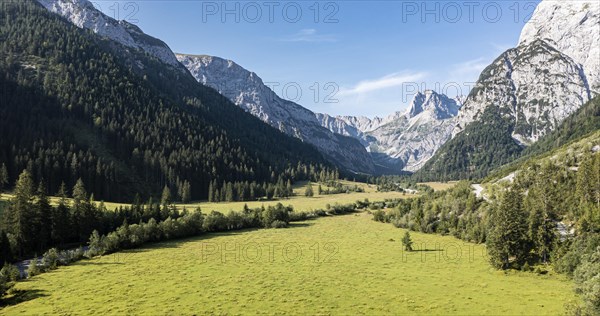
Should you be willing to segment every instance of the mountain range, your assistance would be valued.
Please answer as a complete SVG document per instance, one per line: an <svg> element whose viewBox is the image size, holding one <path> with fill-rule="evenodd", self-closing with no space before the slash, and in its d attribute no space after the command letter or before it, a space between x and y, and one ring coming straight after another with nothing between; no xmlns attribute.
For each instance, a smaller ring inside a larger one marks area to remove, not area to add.
<svg viewBox="0 0 600 316"><path fill-rule="evenodd" d="M507 50L482 72L475 86L466 99L456 119L457 123L452 133L452 139L443 145L433 158L420 171L421 178L444 179L462 177L477 177L485 175L488 171L518 157L523 148L532 144L553 130L579 108L598 94L598 70L600 66L600 3L588 1L576 2L545 1L539 4L523 30L517 47Z"/></svg>
<svg viewBox="0 0 600 316"><path fill-rule="evenodd" d="M185 75L190 74L201 84L214 89L242 109L282 132L314 146L329 160L343 169L353 173L376 174L415 172L422 178L434 177L440 179L481 176L494 168L518 157L521 151L555 129L560 123L600 92L600 3L585 1L569 3L545 0L538 5L531 19L523 29L517 46L506 51L485 68L468 96L452 98L430 90L417 93L407 109L384 117L331 116L327 114L315 113L294 102L283 99L265 85L259 76L232 61L214 56L176 54L162 41L145 34L135 25L107 17L86 0L37 0L48 10L62 16L75 25L122 45L128 50L140 51ZM141 74L145 66L138 60L133 60Z"/></svg>
<svg viewBox="0 0 600 316"><path fill-rule="evenodd" d="M326 156L346 169L353 172L373 174L375 170L373 163L366 150L356 139L332 132L322 126L313 112L295 103L281 98L270 88L263 83L262 79L253 72L247 70L232 61L212 56L201 56L177 54L177 58L191 73L199 82L214 89L248 112L281 131L313 145Z"/></svg>
<svg viewBox="0 0 600 316"><path fill-rule="evenodd" d="M461 102L430 90L422 92L416 93L407 110L403 112L396 112L384 118L376 117L372 119L364 117L340 116L334 117L324 114L318 114L319 119L324 126L337 133L354 137L360 140L368 149L381 173L396 173L400 171L417 171L450 136L454 125L454 119L458 113Z"/></svg>

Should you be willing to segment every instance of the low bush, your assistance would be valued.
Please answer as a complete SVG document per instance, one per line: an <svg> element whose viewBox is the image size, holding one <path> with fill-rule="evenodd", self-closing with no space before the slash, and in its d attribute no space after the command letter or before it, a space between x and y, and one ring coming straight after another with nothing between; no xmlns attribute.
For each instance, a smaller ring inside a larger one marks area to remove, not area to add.
<svg viewBox="0 0 600 316"><path fill-rule="evenodd" d="M285 222L280 220L276 220L271 223L271 228L277 228L275 229L282 228L286 228L288 227L288 223Z"/></svg>
<svg viewBox="0 0 600 316"><path fill-rule="evenodd" d="M27 273L28 278L30 278L41 273L42 271L38 265L38 260L37 258L35 259L31 259L28 266L26 273Z"/></svg>
<svg viewBox="0 0 600 316"><path fill-rule="evenodd" d="M42 265L44 268L52 270L57 268L59 264L59 253L57 249L53 248L44 253L42 260Z"/></svg>

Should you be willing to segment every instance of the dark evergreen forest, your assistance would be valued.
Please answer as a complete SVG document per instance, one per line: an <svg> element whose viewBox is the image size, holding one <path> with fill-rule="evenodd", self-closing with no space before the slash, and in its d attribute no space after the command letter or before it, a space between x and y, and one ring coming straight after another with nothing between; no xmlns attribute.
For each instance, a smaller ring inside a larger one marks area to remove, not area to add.
<svg viewBox="0 0 600 316"><path fill-rule="evenodd" d="M28 169L36 183L44 179L49 194L56 194L63 182L70 188L81 178L95 198L114 201L131 201L139 193L144 198L158 196L167 185L177 198L207 199L210 183L281 183L309 178L309 172L317 173L324 169L334 171L316 149L269 126L237 107L214 90L198 84L191 75L161 62L141 52L126 48L73 25L29 1L1 2L0 8L0 161L8 170L8 187L12 187L21 171Z"/></svg>

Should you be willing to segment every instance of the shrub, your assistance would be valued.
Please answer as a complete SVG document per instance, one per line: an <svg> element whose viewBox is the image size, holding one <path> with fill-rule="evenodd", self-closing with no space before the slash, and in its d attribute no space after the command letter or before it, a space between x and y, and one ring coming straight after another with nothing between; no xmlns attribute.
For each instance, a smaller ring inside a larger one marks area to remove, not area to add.
<svg viewBox="0 0 600 316"><path fill-rule="evenodd" d="M314 214L319 217L322 217L327 215L327 212L325 210L319 209L314 211Z"/></svg>
<svg viewBox="0 0 600 316"><path fill-rule="evenodd" d="M28 278L30 278L41 273L42 271L38 265L38 260L36 257L35 259L31 259L29 265L27 269L27 274Z"/></svg>
<svg viewBox="0 0 600 316"><path fill-rule="evenodd" d="M78 261L84 258L84 251L83 247L80 247L78 248L72 252L71 261L72 262Z"/></svg>
<svg viewBox="0 0 600 316"><path fill-rule="evenodd" d="M378 203L372 203L371 205L370 203L369 209L372 210L379 210L381 209L381 205Z"/></svg>
<svg viewBox="0 0 600 316"><path fill-rule="evenodd" d="M385 222L385 217L386 219L385 212L381 210L376 210L378 211L373 212L373 220L376 221L381 222Z"/></svg>
<svg viewBox="0 0 600 316"><path fill-rule="evenodd" d="M42 265L47 268L51 270L56 269L59 263L59 254L57 248L53 248L44 253L42 260Z"/></svg>
<svg viewBox="0 0 600 316"><path fill-rule="evenodd" d="M272 228L286 228L288 227L288 223L285 222L280 220L276 220L272 222L271 227Z"/></svg>
<svg viewBox="0 0 600 316"><path fill-rule="evenodd" d="M294 210L290 207L284 207L280 202L275 206L270 206L265 210L263 210L261 218L262 226L267 228L271 226L273 222L277 220L285 222L287 224L289 221L289 213Z"/></svg>
<svg viewBox="0 0 600 316"><path fill-rule="evenodd" d="M207 215L204 221L202 226L205 231L222 231L227 229L227 220L225 216L221 213L216 211L212 211L211 213ZM167 238L169 238L168 236L167 234Z"/></svg>
<svg viewBox="0 0 600 316"><path fill-rule="evenodd" d="M14 281L11 281L9 276L1 272L0 273L0 298L1 298L13 287L14 283Z"/></svg>
<svg viewBox="0 0 600 316"><path fill-rule="evenodd" d="M13 282L14 282L20 279L21 275L19 270L16 266L12 264L6 263L0 271L0 274L6 277L8 281Z"/></svg>
<svg viewBox="0 0 600 316"><path fill-rule="evenodd" d="M289 220L290 222L299 221L303 221L308 219L309 218L309 214L305 212L293 212L289 213Z"/></svg>
<svg viewBox="0 0 600 316"><path fill-rule="evenodd" d="M88 251L86 252L86 256L89 258L98 255L103 255L104 253L105 247L103 238L100 236L97 230L94 230L91 235L89 241L88 245L89 245Z"/></svg>
<svg viewBox="0 0 600 316"><path fill-rule="evenodd" d="M356 207L356 205L355 204L351 204L341 205L337 204L335 205L329 209L329 213L331 214L335 214L335 215L351 213L355 211Z"/></svg>
<svg viewBox="0 0 600 316"><path fill-rule="evenodd" d="M581 263L574 272L574 280L576 284L576 291L581 294L584 302L582 308L584 312L583 314L596 315L600 313L600 253L600 245L593 253L584 256Z"/></svg>
<svg viewBox="0 0 600 316"><path fill-rule="evenodd" d="M356 204L357 209L364 209L369 207L370 203L368 199L366 198L365 197L364 201L357 200L355 204Z"/></svg>

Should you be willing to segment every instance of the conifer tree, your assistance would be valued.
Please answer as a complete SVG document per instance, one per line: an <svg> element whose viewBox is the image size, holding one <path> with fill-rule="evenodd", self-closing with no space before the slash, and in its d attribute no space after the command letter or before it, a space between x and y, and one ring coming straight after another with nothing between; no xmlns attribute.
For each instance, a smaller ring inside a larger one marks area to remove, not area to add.
<svg viewBox="0 0 600 316"><path fill-rule="evenodd" d="M14 197L11 201L9 206L5 211L3 215L4 228L7 234L11 234L16 242L16 255L20 257L23 254L27 253L33 249L34 245L35 232L34 219L35 215L33 210L34 194L35 191L32 177L28 170L24 170L19 177L15 187Z"/></svg>
<svg viewBox="0 0 600 316"><path fill-rule="evenodd" d="M53 208L52 216L52 220L51 233L52 241L56 244L61 245L65 243L69 237L70 218L69 215L69 203L67 199L67 195L65 183L63 182L60 187L58 194L59 202L56 208Z"/></svg>
<svg viewBox="0 0 600 316"><path fill-rule="evenodd" d="M233 186L231 182L228 182L225 189L225 201L230 202L234 201L235 197L234 198L234 193Z"/></svg>
<svg viewBox="0 0 600 316"><path fill-rule="evenodd" d="M529 220L529 237L532 243L533 248L541 260L545 262L551 252L555 237L554 227L555 213L555 207L557 195L556 188L551 175L557 173L556 166L551 163L545 163L539 170L535 169L535 173L526 198L524 203L525 209L530 211Z"/></svg>
<svg viewBox="0 0 600 316"><path fill-rule="evenodd" d="M4 231L0 231L0 262L1 262L3 266L5 263L9 263L13 261L13 259L11 247L8 237Z"/></svg>
<svg viewBox="0 0 600 316"><path fill-rule="evenodd" d="M45 181L41 180L38 186L37 193L37 200L34 209L35 212L34 217L34 221L36 236L37 250L41 252L45 250L51 243L51 229L52 225L51 221L52 217L52 208L50 204L50 201L46 193Z"/></svg>
<svg viewBox="0 0 600 316"><path fill-rule="evenodd" d="M181 195L182 203L186 204L190 202L191 198L191 186L189 182L187 181L185 181L183 185L182 191Z"/></svg>
<svg viewBox="0 0 600 316"><path fill-rule="evenodd" d="M511 258L513 258L517 268L525 262L530 249L530 241L528 238L528 232L527 217L523 209L523 199L521 191L515 184L503 194L498 207L492 211L490 222L492 226L489 233L487 241L487 246L491 264L496 268L505 269L509 268L511 263Z"/></svg>
<svg viewBox="0 0 600 316"><path fill-rule="evenodd" d="M214 187L213 182L212 180L209 184L208 193L208 201L211 202L215 202L214 196L214 192L215 188Z"/></svg>
<svg viewBox="0 0 600 316"><path fill-rule="evenodd" d="M402 243L405 251L411 251L414 249L412 248L413 242L408 231L407 230L402 239Z"/></svg>
<svg viewBox="0 0 600 316"><path fill-rule="evenodd" d="M82 203L88 199L86 190L83 182L81 178L79 178L76 183L73 189L73 200L75 205Z"/></svg>
<svg viewBox="0 0 600 316"><path fill-rule="evenodd" d="M171 198L171 192L168 186L166 185L165 185L162 192L161 199L161 204L164 206L170 205L172 201Z"/></svg>

